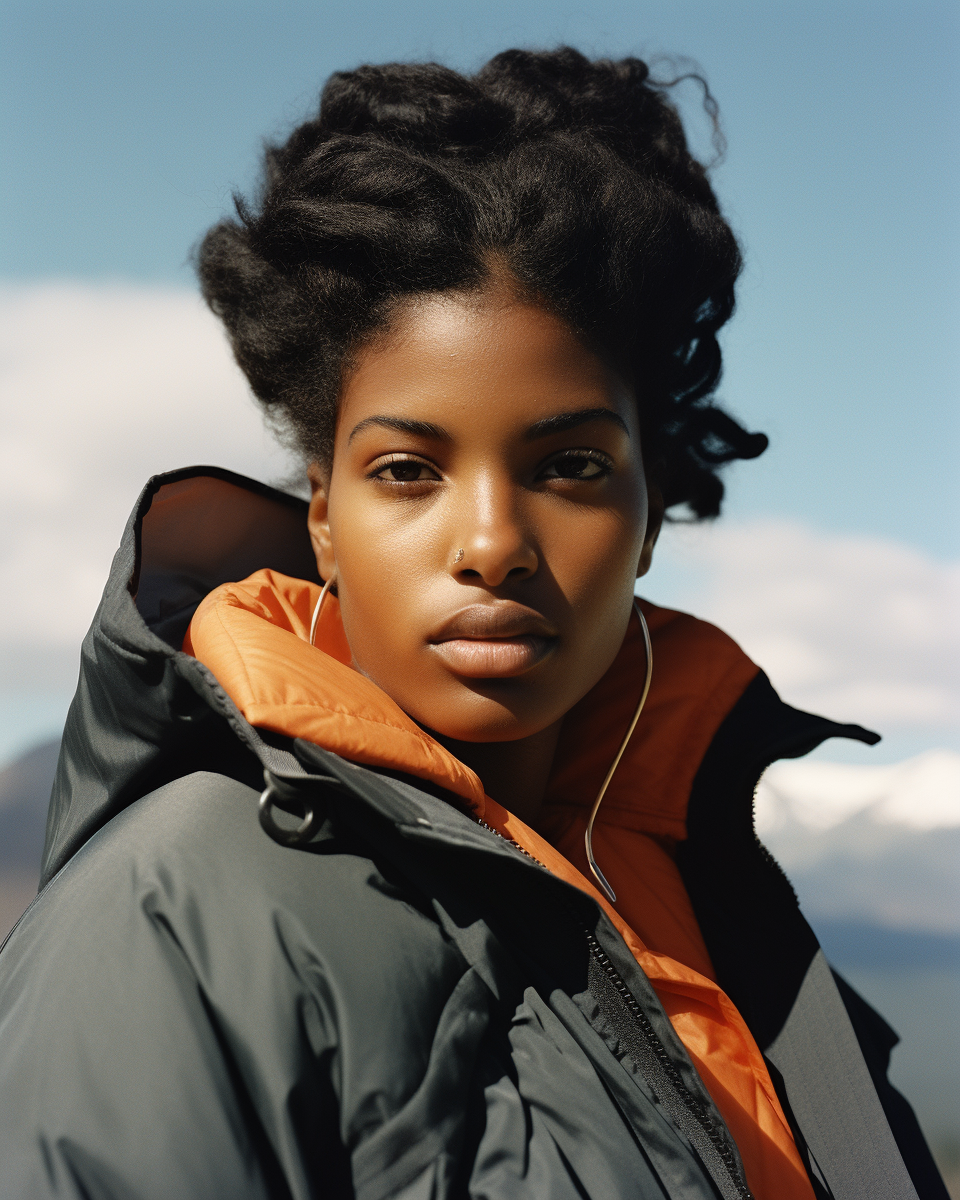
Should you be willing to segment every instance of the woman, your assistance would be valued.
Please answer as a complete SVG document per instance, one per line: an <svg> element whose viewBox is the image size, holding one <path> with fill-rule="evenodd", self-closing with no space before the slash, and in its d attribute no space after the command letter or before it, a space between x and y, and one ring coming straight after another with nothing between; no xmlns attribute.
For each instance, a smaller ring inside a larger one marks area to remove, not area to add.
<svg viewBox="0 0 960 1200"><path fill-rule="evenodd" d="M783 875L752 834L751 793L765 765L839 735L874 742L875 734L791 710L728 637L693 618L634 601L634 581L648 569L664 510L683 503L699 518L720 511L719 465L766 447L710 402L721 370L716 334L731 313L739 251L673 109L640 61L594 62L568 51L501 54L471 79L436 66L365 67L330 80L318 116L269 153L262 199L211 231L199 251L200 280L260 401L309 463L310 505L216 469L195 468L151 481L132 518L88 641L52 801L42 891L3 951L0 1071L15 1110L5 1121L0 1190L8 1196L187 1197L886 1197L945 1196L912 1114L884 1077L893 1033L828 967Z"/></svg>

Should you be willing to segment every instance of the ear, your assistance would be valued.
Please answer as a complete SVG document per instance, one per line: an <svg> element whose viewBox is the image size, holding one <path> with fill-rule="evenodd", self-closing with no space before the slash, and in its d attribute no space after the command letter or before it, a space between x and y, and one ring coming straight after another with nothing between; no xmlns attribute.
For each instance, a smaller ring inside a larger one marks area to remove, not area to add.
<svg viewBox="0 0 960 1200"><path fill-rule="evenodd" d="M648 482L648 513L647 524L643 546L637 571L637 579L646 574L650 570L654 548L661 530L665 512L664 502L662 492L656 484Z"/></svg>
<svg viewBox="0 0 960 1200"><path fill-rule="evenodd" d="M314 462L308 466L307 473L312 493L308 511L308 530L316 558L319 576L325 581L330 579L336 575L336 561L329 528L328 507L329 472L323 471L318 463Z"/></svg>

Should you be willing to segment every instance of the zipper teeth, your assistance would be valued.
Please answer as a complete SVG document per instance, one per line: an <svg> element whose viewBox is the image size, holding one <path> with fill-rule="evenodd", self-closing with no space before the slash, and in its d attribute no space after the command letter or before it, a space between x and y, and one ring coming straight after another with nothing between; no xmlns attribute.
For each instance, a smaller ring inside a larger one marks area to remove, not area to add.
<svg viewBox="0 0 960 1200"><path fill-rule="evenodd" d="M582 926L591 952L616 990L641 1030L664 1072L713 1145L724 1165L739 1195L745 1200L753 1200L752 1194L742 1178L735 1159L729 1146L699 1100L690 1092L648 1018L589 928Z"/></svg>
<svg viewBox="0 0 960 1200"><path fill-rule="evenodd" d="M617 992L637 1024L664 1072L715 1148L742 1200L755 1200L742 1177L731 1150L699 1100L690 1092L649 1020L613 963L606 954L589 927L576 920L585 936L589 950ZM479 825L514 847L527 857L545 869L544 864L513 839L507 837L484 821L478 820Z"/></svg>
<svg viewBox="0 0 960 1200"><path fill-rule="evenodd" d="M528 858L535 862L544 869L547 869L543 863L513 839L508 837L481 819L474 818L480 826L506 842Z"/></svg>

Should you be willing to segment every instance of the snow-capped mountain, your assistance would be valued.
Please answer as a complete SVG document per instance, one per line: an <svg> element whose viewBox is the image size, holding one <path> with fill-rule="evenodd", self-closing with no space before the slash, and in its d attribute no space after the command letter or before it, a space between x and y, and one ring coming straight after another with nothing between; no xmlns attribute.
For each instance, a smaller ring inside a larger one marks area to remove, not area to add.
<svg viewBox="0 0 960 1200"><path fill-rule="evenodd" d="M861 922L895 931L938 936L960 945L960 754L938 749L890 766L856 766L804 760L777 762L764 774L756 798L757 832L787 872L815 929L825 922Z"/></svg>

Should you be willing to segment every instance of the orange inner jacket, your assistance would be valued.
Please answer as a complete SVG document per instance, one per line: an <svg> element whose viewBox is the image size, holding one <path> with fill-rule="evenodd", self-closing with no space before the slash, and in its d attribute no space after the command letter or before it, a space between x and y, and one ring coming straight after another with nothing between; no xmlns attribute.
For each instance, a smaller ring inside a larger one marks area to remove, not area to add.
<svg viewBox="0 0 960 1200"><path fill-rule="evenodd" d="M594 852L618 898L614 906L590 882L583 837L590 807L637 704L645 664L639 621L632 620L621 651L606 675L568 714L536 831L484 794L480 778L422 730L374 683L354 669L334 596L325 602L313 647L308 641L311 616L320 592L316 585L263 569L242 582L219 586L199 606L182 647L210 669L252 726L307 740L354 762L396 770L437 783L462 798L470 812L524 848L556 875L591 895L605 908L648 978L740 1149L750 1189L759 1200L814 1200L812 1190L759 1049L734 1004L716 984L713 967L671 850L685 837L686 806L694 776L718 727L758 670L733 641L716 628L687 615L642 603L653 641L655 670L647 705L602 804L594 831Z"/></svg>

